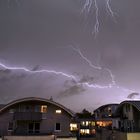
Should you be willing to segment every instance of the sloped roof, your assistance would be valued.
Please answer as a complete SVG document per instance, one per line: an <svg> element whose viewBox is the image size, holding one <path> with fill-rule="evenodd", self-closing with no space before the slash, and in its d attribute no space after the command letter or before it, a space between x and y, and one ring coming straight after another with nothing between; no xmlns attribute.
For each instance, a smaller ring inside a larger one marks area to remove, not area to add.
<svg viewBox="0 0 140 140"><path fill-rule="evenodd" d="M113 103L111 104L106 104L101 106L94 110L96 112L98 110L100 110L109 106L118 106L120 104Z"/></svg>
<svg viewBox="0 0 140 140"><path fill-rule="evenodd" d="M70 110L62 105L51 100L45 99L46 98L32 97L26 97L28 98L23 98L15 100L7 104L1 108L0 107L0 112L4 111L5 110L11 106L16 104L28 101L41 101L52 104L59 107L67 112L70 116L74 116L74 113Z"/></svg>
<svg viewBox="0 0 140 140"><path fill-rule="evenodd" d="M134 101L130 100L125 101L121 102L116 111L116 113L118 113L124 104L129 104L133 106L138 110L140 111L140 100L134 100L136 101L132 100Z"/></svg>

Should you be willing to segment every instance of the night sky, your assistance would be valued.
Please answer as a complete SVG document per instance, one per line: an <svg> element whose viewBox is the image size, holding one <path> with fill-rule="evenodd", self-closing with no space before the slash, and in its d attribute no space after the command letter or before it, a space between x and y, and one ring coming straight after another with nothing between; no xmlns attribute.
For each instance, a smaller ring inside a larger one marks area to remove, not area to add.
<svg viewBox="0 0 140 140"><path fill-rule="evenodd" d="M106 8L105 0L97 0L98 8L99 31L96 35L93 33L96 22L96 10L93 4L89 12L82 10L85 0L0 0L0 63L10 67L25 67L32 71L43 70L41 69L52 70L75 76L77 81L62 75L44 72L45 73L30 73L23 70L14 70L6 69L1 66L0 69L0 103L4 103L23 97L27 97L31 96L48 98L53 97L54 101L58 102L75 111L79 111L85 108L91 110L95 109L100 106L107 103L119 103L124 100L129 99L140 99L140 85L139 87L140 79L140 7L139 9L140 1L138 0L114 0L110 1L110 5L114 13L114 17L112 17ZM115 85L110 88L95 88L86 86L82 83L88 82L89 85L96 84L103 86L108 86L112 81L110 74L104 69L109 69L114 76ZM91 67L89 63L84 59L81 56L75 49L79 49L82 55L92 63L92 65L103 68L101 70Z"/></svg>

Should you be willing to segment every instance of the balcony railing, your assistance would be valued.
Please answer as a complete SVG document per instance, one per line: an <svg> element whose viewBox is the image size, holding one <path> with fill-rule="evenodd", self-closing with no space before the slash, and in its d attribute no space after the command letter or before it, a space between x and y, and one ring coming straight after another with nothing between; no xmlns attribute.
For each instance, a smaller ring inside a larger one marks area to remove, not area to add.
<svg viewBox="0 0 140 140"><path fill-rule="evenodd" d="M20 120L18 121L22 120L26 120L27 121L28 120L41 121L42 117L42 113L38 112L15 112L14 115L14 120L18 120L16 121Z"/></svg>

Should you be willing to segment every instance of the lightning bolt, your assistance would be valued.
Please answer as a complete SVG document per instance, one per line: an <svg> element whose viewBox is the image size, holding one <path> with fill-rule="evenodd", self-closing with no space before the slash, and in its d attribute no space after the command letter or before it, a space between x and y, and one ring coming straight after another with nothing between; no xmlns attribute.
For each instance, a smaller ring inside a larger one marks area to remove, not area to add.
<svg viewBox="0 0 140 140"><path fill-rule="evenodd" d="M115 87L124 91L131 92L136 92L136 91L125 88L118 85L115 80L115 77L112 72L109 68L106 68L99 66L94 65L88 58L84 56L84 55L79 48L72 47L73 50L78 53L81 58L92 68L100 71L104 71L108 72L109 75L111 79L111 83L108 83L110 84L104 86L97 84L95 84L87 82L80 82L79 78L76 77L76 76L62 72L62 71L49 70L45 69L37 70L35 69L31 70L25 67L14 67L8 66L2 63L0 63L0 67L4 69L11 70L17 70L22 71L33 74L42 73L49 73L57 75L63 76L75 81L77 85L82 86L84 86L92 88L101 89L109 89Z"/></svg>
<svg viewBox="0 0 140 140"><path fill-rule="evenodd" d="M92 0L86 0L83 7L82 12L82 13L87 11L89 13L92 6Z"/></svg>
<svg viewBox="0 0 140 140"><path fill-rule="evenodd" d="M116 85L115 77L110 69L101 67L102 66L97 66L92 63L87 57L85 57L79 48L72 47L72 49L78 53L83 60L85 60L85 62L87 62L90 67L94 69L96 69L102 71L104 70L108 72L110 77L111 77L111 82L108 86L104 86L107 88L111 88Z"/></svg>
<svg viewBox="0 0 140 140"><path fill-rule="evenodd" d="M109 88L107 89L115 87L124 91L129 92L137 92L134 90L132 90L118 85L115 79L115 75L113 75L112 71L108 68L106 68L99 66L94 65L88 58L84 56L84 55L79 48L74 48L76 47L71 46L72 49L79 54L80 57L86 62L87 62L87 63L91 68L96 69L101 71L105 71L108 72L109 75L111 79L111 83L107 84L109 85L103 86L95 84L90 84L87 82L83 84L86 85L86 86L96 88L103 89L107 88L105 89Z"/></svg>
<svg viewBox="0 0 140 140"><path fill-rule="evenodd" d="M94 33L95 37L96 39L96 37L99 32L100 23L99 18L99 10L98 1L96 0L85 0L85 1L82 8L82 13L86 13L84 14L88 15L92 12L93 14L92 9L95 8L95 19L94 28L92 32L93 35ZM110 4L111 0L105 0L105 4L107 13L115 20L114 12L113 11Z"/></svg>
<svg viewBox="0 0 140 140"><path fill-rule="evenodd" d="M14 67L8 66L2 63L0 63L0 67L5 68L3 69L14 70L18 70L27 72L32 74L41 73L50 73L58 75L61 75L70 79L74 79L72 80L76 81L77 85L82 86L80 85L84 86L89 87L102 89L106 88L110 88L107 86L101 86L97 84L91 84L87 82L79 82L78 78L76 78L76 76L68 74L63 72L59 72L54 70L48 70L44 69L40 70L34 70L34 71L29 69L25 67Z"/></svg>
<svg viewBox="0 0 140 140"><path fill-rule="evenodd" d="M110 1L112 0L106 0L106 8L108 13L110 14L116 24L115 14L112 9L110 5Z"/></svg>
<svg viewBox="0 0 140 140"><path fill-rule="evenodd" d="M95 23L94 30L95 31L91 32L95 34L95 39L99 31L99 17L98 19L99 15L99 12L98 5L96 0L94 0L95 8L96 14L95 12L96 18L96 22Z"/></svg>
<svg viewBox="0 0 140 140"><path fill-rule="evenodd" d="M77 85L82 86L90 87L91 88L102 89L106 89L113 88L115 86L120 89L123 89L124 91L131 92L136 92L136 91L124 88L117 85L114 79L114 75L112 73L110 69L106 68L99 67L92 64L92 62L85 57L80 50L79 50L75 48L72 49L77 52L78 52L82 59L84 59L89 65L91 67L98 70L105 70L109 72L107 73L109 73L112 80L112 81L113 82L108 85L103 86L96 84L92 84L88 82L79 82L78 78L76 76L72 75L66 73L53 70L41 69L43 70L31 70L25 67L14 67L8 66L2 63L0 63L0 67L4 68L2 69L15 70L24 71L28 73L34 74L41 73L49 73L57 75L60 75L66 77L75 81Z"/></svg>
<svg viewBox="0 0 140 140"><path fill-rule="evenodd" d="M106 8L107 10L114 19L114 12L113 12L111 7L110 4L110 0L106 0Z"/></svg>
<svg viewBox="0 0 140 140"><path fill-rule="evenodd" d="M34 74L39 73L52 73L53 74L65 76L65 77L70 78L76 80L77 80L75 76L67 74L62 72L58 72L53 70L45 70L47 69L39 70L31 70L25 67L13 67L7 66L1 63L0 62L0 67L3 67L4 69L13 70L19 70Z"/></svg>

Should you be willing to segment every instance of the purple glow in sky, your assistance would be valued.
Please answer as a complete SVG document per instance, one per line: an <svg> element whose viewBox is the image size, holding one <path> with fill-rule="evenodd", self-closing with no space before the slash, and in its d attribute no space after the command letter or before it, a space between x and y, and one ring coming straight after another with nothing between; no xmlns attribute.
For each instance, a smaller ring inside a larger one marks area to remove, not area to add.
<svg viewBox="0 0 140 140"><path fill-rule="evenodd" d="M92 110L106 103L117 103L127 99L140 99L139 91L140 91L139 85L140 79L139 75L140 67L140 54L140 42L139 38L140 34L140 23L139 6L140 2L136 0L124 0L122 5L122 0L86 0L82 2L78 0L47 0L38 1L40 0L0 0L0 84L0 90L1 98L0 102L4 103L18 98L30 96L36 96L48 98L52 96L54 100L76 111L85 108ZM18 71L14 69L18 67ZM98 21L98 26L96 26Z"/></svg>

